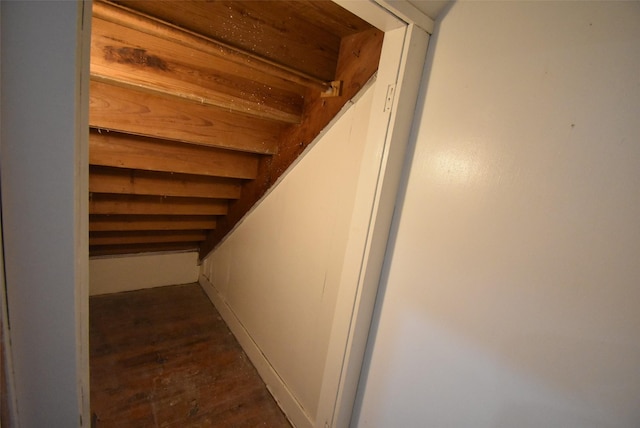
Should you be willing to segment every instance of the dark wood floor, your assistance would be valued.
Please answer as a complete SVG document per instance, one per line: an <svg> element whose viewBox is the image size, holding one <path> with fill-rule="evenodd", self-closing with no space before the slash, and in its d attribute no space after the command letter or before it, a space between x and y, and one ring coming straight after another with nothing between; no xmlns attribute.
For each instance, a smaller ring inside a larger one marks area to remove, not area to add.
<svg viewBox="0 0 640 428"><path fill-rule="evenodd" d="M115 427L291 427L237 342L199 285L191 284L92 297L90 301L90 342L91 404L95 428Z"/></svg>

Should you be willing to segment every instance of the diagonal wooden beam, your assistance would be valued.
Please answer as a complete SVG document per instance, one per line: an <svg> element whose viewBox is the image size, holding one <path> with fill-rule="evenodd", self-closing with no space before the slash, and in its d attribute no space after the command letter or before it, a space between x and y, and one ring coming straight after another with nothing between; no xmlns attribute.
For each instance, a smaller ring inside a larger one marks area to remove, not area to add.
<svg viewBox="0 0 640 428"><path fill-rule="evenodd" d="M95 165L145 170L232 178L251 179L256 177L258 166L259 156L255 154L231 151L135 136L113 132L100 131L93 129L90 134L89 145L89 164Z"/></svg>

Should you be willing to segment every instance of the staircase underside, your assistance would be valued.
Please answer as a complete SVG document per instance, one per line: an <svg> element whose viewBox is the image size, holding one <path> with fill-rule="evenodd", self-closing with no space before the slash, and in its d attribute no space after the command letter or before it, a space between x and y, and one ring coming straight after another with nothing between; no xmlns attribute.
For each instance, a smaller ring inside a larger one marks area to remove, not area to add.
<svg viewBox="0 0 640 428"><path fill-rule="evenodd" d="M194 249L203 257L229 232L378 69L383 33L330 1L135 1L93 2L90 101L90 136L89 223L91 256Z"/></svg>

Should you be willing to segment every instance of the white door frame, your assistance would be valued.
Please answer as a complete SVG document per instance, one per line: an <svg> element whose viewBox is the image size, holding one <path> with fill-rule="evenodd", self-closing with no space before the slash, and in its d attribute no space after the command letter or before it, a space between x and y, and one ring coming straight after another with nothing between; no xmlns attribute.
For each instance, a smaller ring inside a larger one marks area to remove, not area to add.
<svg viewBox="0 0 640 428"><path fill-rule="evenodd" d="M333 0L385 32L382 55L379 66L367 140L360 173L347 245L324 372L317 417L314 424L315 428L347 427L350 423L371 322L395 203L404 162L407 144L413 121L418 92L426 56L429 34L433 29L433 21L407 2L377 0L377 3L359 1Z"/></svg>
<svg viewBox="0 0 640 428"><path fill-rule="evenodd" d="M28 337L18 328L10 332L12 342L19 347L12 350L24 356L29 352L48 352L55 336L75 337L75 341L57 344L66 348L52 356L67 354L73 358L50 361L45 369L55 372L57 376L75 377L75 398L61 400L55 382L34 384L31 380L41 369L42 359L26 358L16 374L16 386L21 385L15 396L18 412L18 426L40 421L53 421L47 413L78 416L78 426L90 426L88 351L88 204L84 196L88 194L88 95L91 2L76 1L75 7L65 7L48 16L39 5L19 2L22 16L40 14L40 28L22 28L22 35L35 41L36 45L25 45L25 57L36 62L25 64L24 76L13 75L26 87L31 79L47 78L56 73L73 75L76 83L67 89L74 92L74 106L61 105L59 110L52 109L54 92L42 91L39 103L29 98L22 116L12 116L12 131L2 135L8 139L21 136L20 127L43 127L42 123L32 122L30 111L47 120L52 118L62 126L59 136L68 135L71 126L76 141L69 141L73 148L59 161L73 169L75 181L58 190L62 196L73 195L72 208L66 208L76 223L70 237L43 234L25 245L14 236L5 241L5 253L20 254L20 263L33 264L33 269L16 268L14 258L8 280L15 285L9 284L8 309L18 326L33 316L35 322L58 319L65 312L74 314L75 326L62 323L64 328L74 328L73 332L59 331L61 325L41 323L38 337ZM432 21L405 1L363 1L337 0L336 2L386 32L365 158L366 167L362 169L349 238L324 375L315 427L344 427L349 425L368 333L396 195L415 106ZM75 53L61 60L38 64L38 42L50 30L51 41L60 36L65 40L75 40ZM11 203L12 190L38 193L38 180L48 179L32 168L10 178L23 180L24 187L13 188L15 181L3 185L3 204ZM30 210L24 218L8 226L28 234L30 221L36 231L41 230L42 218L30 217ZM43 256L43 250L56 251L57 246L71 248L75 257L49 260ZM49 155L44 145L24 148L33 152L35 161L45 164ZM73 296L72 301L45 302L45 295L54 296L50 287L58 287L62 294ZM62 272L65 279L71 278L71 284L65 284L37 276L40 272L47 274ZM47 399L52 403L62 403L57 410L30 407ZM75 22L77 27L61 29L61 23ZM11 162L3 151L2 170ZM51 228L56 229L58 219L48 219ZM60 259L71 265L58 266ZM21 290L14 284L23 281ZM8 41L4 38L3 55ZM37 197L26 192L23 197Z"/></svg>
<svg viewBox="0 0 640 428"><path fill-rule="evenodd" d="M5 343L10 343L13 383L9 392L13 427L48 426L90 426L89 387L88 314L88 91L91 3L87 1L27 2L2 2L1 27L2 88L0 153L4 264L9 330Z"/></svg>

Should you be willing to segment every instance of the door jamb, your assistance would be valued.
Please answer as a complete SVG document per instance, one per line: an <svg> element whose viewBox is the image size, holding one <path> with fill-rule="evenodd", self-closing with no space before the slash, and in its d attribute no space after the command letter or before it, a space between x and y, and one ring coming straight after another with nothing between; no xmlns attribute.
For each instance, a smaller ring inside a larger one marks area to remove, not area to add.
<svg viewBox="0 0 640 428"><path fill-rule="evenodd" d="M315 424L315 428L346 427L350 424L366 347L400 179L402 171L429 39L429 35L433 30L433 21L406 1L376 0L376 3L333 0L337 3L384 31L386 37L380 64L397 64L397 67L379 68L366 146L360 174L340 283ZM372 6L384 9L387 16L375 12Z"/></svg>

